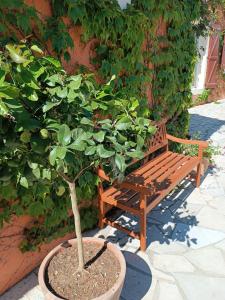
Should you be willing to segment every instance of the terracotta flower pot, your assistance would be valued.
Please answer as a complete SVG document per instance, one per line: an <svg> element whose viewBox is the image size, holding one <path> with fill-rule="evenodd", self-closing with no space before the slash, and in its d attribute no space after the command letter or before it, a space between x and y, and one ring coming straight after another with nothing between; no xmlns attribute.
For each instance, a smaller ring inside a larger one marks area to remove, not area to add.
<svg viewBox="0 0 225 300"><path fill-rule="evenodd" d="M90 299L91 300L119 300L122 289L124 282L126 271L126 264L125 259L120 250L116 246L111 243L107 243L108 250L112 252L115 257L117 258L120 265L120 272L119 276L117 280L110 290L96 298ZM40 267L38 276L39 284L44 295L46 300L62 300L63 298L56 296L49 290L48 285L46 281L46 271L50 261L59 251L63 249L62 244L60 244L51 251L45 258L42 263ZM98 244L103 247L105 242L105 240L98 238L91 237L83 238L83 243L93 243ZM76 243L76 238L68 241L70 244L75 245Z"/></svg>

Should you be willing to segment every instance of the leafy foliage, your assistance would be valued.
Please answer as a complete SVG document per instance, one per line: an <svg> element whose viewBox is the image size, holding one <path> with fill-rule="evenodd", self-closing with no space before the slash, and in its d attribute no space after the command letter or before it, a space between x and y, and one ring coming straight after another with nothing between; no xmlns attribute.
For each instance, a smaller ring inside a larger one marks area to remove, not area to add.
<svg viewBox="0 0 225 300"><path fill-rule="evenodd" d="M220 148L218 146L214 146L211 140L209 143L208 147L204 150L203 155L203 157L208 159L211 164L214 163L213 156L221 154ZM196 145L183 145L182 150L184 153L185 154L191 156L197 156L198 154L198 146ZM197 132L193 134L192 139L196 140L200 140L200 136L201 137L199 132Z"/></svg>
<svg viewBox="0 0 225 300"><path fill-rule="evenodd" d="M205 89L201 94L196 97L196 99L194 99L192 105L195 106L200 104L207 103L209 96L210 96L211 90L207 89Z"/></svg>
<svg viewBox="0 0 225 300"><path fill-rule="evenodd" d="M73 181L77 180L77 193L79 199L92 199L95 193L95 188L98 183L98 178L95 174L95 168L100 164L111 170L110 175L112 179L122 177L130 161L134 158L141 158L145 145L145 139L155 131L155 127L151 125L149 120L145 118L136 98L124 99L119 92L115 92L112 84L114 77L106 84L98 86L90 74L68 75L61 67L59 61L52 57L38 55L43 52L35 45L30 50L25 44L15 45L6 45L5 51L0 53L0 75L0 175L0 187L1 201L4 208L0 215L2 224L4 220L8 220L12 213L19 215L26 213L38 219L44 219L40 225L44 228L57 228L63 221L67 221L67 214L70 204L67 185L62 179Z"/></svg>
<svg viewBox="0 0 225 300"><path fill-rule="evenodd" d="M0 47L17 42L22 39L40 46L48 54L51 48L59 59L70 59L68 49L75 47L69 33L69 28L80 25L84 28L83 41L96 37L95 56L92 61L99 76L106 82L115 74L117 78L99 92L92 86L93 81L90 77L79 75L74 78L68 77L62 69L59 61L49 56L38 58L32 58L27 49L21 45L17 47L8 46L6 58L3 54L0 63L0 112L3 117L0 118L0 154L1 170L0 185L1 203L4 209L0 214L0 222L8 219L12 213L22 214L29 213L37 217L45 216L45 226L55 226L66 219L66 211L70 204L66 196L67 187L52 169L59 164L65 171L75 151L79 161L81 153L85 152L85 166L93 157L114 163L113 176L122 174L130 157L138 154L139 149L132 148L130 142L136 142L133 136L127 138L125 128L130 128L124 112L122 121L115 124L107 119L107 114L114 113L107 108L112 98L112 87L121 92L117 100L128 99L124 103L128 113L132 113L132 107L136 107L137 97L139 114L136 118L148 116L146 90L151 87L154 98L151 117L156 120L163 116L169 117L168 130L175 135L184 136L188 133L188 116L187 109L191 104L191 86L193 70L197 55L195 40L198 35L205 34L218 4L224 5L224 0L174 0L153 1L145 0L132 0L125 10L120 9L117 0L65 0L59 1L49 0L53 16L48 17L37 11L23 0L0 0ZM95 192L96 177L85 174L79 178L78 197L87 199L92 198ZM90 130L92 144L88 144L82 131L74 132L72 128L82 119L81 127L85 132ZM75 107L79 101L84 104L82 113L78 116L70 107ZM51 152L51 167L47 167L40 157ZM94 114L97 120L98 110L105 116L101 124L92 118ZM166 23L165 34L158 32L159 22ZM33 46L32 53L39 56L43 53L37 46ZM114 137L109 133L111 126L117 132ZM115 109L122 109L113 98ZM121 141L127 148L122 151L120 147ZM70 22L64 22L68 16Z"/></svg>

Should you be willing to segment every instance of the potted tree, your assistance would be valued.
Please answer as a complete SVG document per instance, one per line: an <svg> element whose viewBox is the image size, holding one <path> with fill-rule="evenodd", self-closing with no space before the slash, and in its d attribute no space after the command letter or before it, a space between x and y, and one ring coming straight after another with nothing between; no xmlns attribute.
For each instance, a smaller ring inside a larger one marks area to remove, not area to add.
<svg viewBox="0 0 225 300"><path fill-rule="evenodd" d="M58 194L69 192L75 227L76 239L60 245L51 251L44 260L39 270L39 283L47 299L112 299L118 299L121 291L125 275L125 262L123 256L116 246L103 240L92 238L82 238L80 216L78 206L78 192L77 183L82 175L95 176L95 170L99 165L108 170L112 180L121 180L130 161L134 158L141 158L145 145L145 139L156 130L143 114L136 98L126 99L119 93L115 93L113 87L114 76L107 84L98 86L91 75L80 74L76 75L68 75L61 67L60 63L52 57L44 56L42 52L37 46L32 46L30 50L24 45L7 45L6 50L2 55L1 64L0 116L2 124L9 126L14 136L14 148L9 150L12 156L19 155L28 162L22 168L18 168L17 175L17 183L28 189L32 187L32 182L26 171L29 167L35 176L41 179L48 171L53 181L62 178L65 184L59 187ZM40 147L43 149L38 156L35 150ZM6 143L3 137L2 144ZM95 117L100 114L100 119Z"/></svg>

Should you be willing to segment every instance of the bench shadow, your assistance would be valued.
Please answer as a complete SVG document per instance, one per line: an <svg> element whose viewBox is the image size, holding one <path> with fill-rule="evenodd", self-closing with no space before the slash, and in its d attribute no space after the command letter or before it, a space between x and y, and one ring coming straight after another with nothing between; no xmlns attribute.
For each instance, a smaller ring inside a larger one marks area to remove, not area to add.
<svg viewBox="0 0 225 300"><path fill-rule="evenodd" d="M197 238L190 237L188 233L193 227L199 224L194 212L191 211L188 205L187 199L195 189L195 184L194 180L186 179L184 180L149 213L147 217L147 247L152 243L156 241L162 244L164 243L169 244L175 241L181 242L190 248L192 244L197 244L198 242ZM117 209L112 213L119 225L138 233L140 229L139 226L140 222L138 217L126 212ZM120 247L124 247L127 244L138 248L139 241L132 238L125 233L116 229L111 235L106 237L108 241L114 242L118 243ZM215 172L212 166L202 177L201 182L208 174L212 174ZM161 189L165 188L164 184ZM166 185L170 185L167 181Z"/></svg>

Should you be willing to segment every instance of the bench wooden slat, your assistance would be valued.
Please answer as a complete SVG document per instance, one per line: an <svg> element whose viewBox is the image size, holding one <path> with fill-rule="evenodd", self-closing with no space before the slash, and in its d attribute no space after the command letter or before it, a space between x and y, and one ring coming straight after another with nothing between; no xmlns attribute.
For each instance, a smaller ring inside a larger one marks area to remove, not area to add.
<svg viewBox="0 0 225 300"><path fill-rule="evenodd" d="M157 165L163 161L168 160L169 158L172 154L173 153L168 151L166 152L165 152L148 162L143 166L142 166L135 171L131 173L133 174L140 175L142 176L145 173L149 171L150 168L157 168Z"/></svg>
<svg viewBox="0 0 225 300"><path fill-rule="evenodd" d="M161 181L168 177L172 174L177 171L181 168L184 168L192 161L190 157L184 157L175 164L169 168L168 169L167 171L162 174L162 175L157 178L157 181Z"/></svg>
<svg viewBox="0 0 225 300"><path fill-rule="evenodd" d="M158 191L158 193L154 200L149 198L150 200L148 204L147 205L147 213L148 213L161 202L161 200L171 192L177 185L179 183L191 172L196 165L196 161L192 161L186 168L185 173L183 169L177 172L179 173L174 173L169 179L171 183L168 187L166 187L160 191Z"/></svg>
<svg viewBox="0 0 225 300"><path fill-rule="evenodd" d="M188 161L188 158L182 156L176 155L173 160L172 160L166 165L160 168L159 166L159 170L152 175L147 178L146 177L145 184L148 184L155 180L159 181L157 180L162 177L165 178L169 176L173 170L175 170L179 167L184 163Z"/></svg>
<svg viewBox="0 0 225 300"><path fill-rule="evenodd" d="M178 154L174 154L170 156L170 160L162 163L158 165L158 169L153 173L146 176L144 174L145 180L145 184L154 180L160 176L162 174L172 167L176 164L177 164L184 159L185 159L184 157Z"/></svg>
<svg viewBox="0 0 225 300"><path fill-rule="evenodd" d="M175 158L175 155L171 152L167 151L168 155L165 155L164 159L163 160L158 162L158 163L153 165L149 164L148 169L147 171L143 173L144 178L148 178L147 177L152 175L160 168L166 165Z"/></svg>

